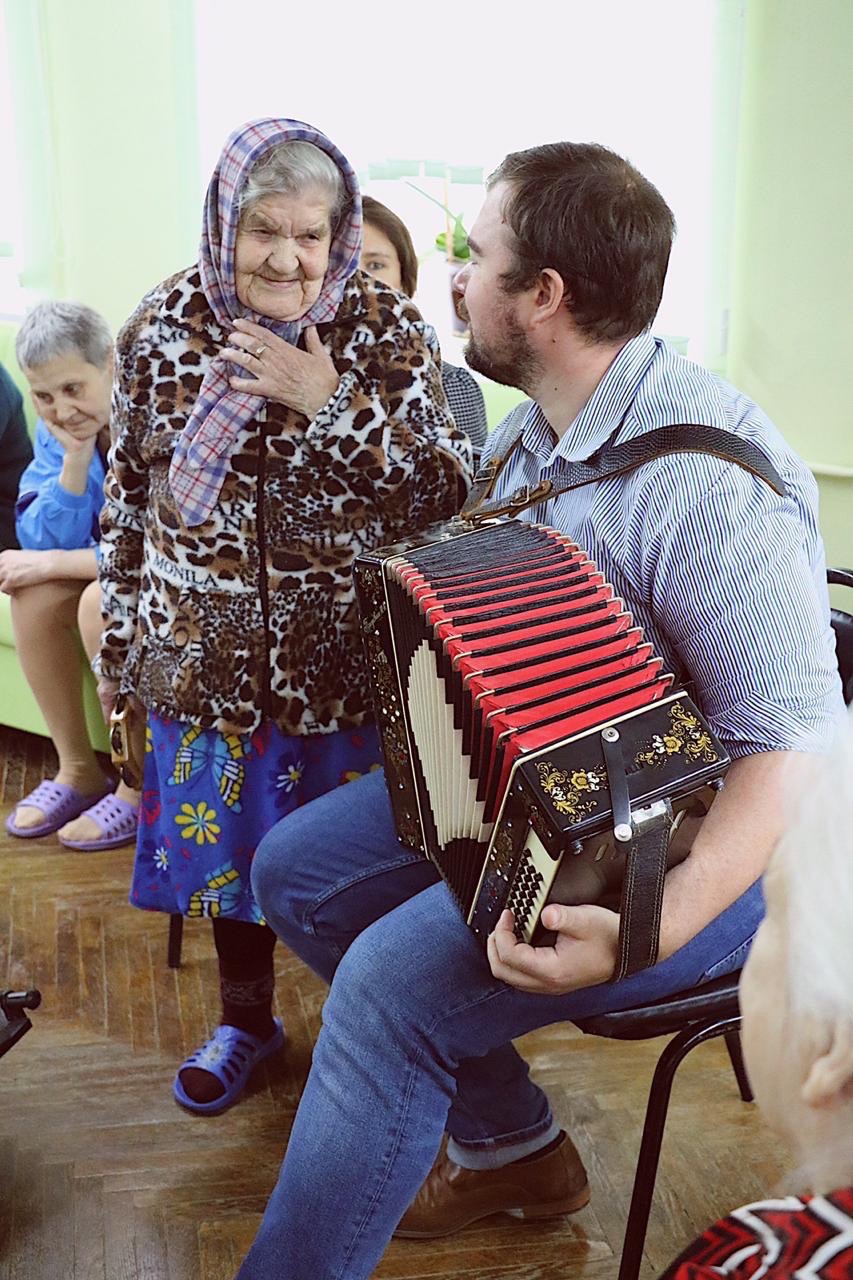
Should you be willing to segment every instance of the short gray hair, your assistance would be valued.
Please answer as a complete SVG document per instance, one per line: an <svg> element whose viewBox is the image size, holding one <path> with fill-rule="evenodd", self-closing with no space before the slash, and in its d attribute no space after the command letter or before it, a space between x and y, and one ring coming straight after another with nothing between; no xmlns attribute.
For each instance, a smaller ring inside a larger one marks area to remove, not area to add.
<svg viewBox="0 0 853 1280"><path fill-rule="evenodd" d="M299 140L282 143L261 157L249 174L239 198L241 217L264 196L276 194L299 195L308 188L318 187L328 196L332 229L336 226L347 200L347 194L343 176L337 165L323 150L311 143Z"/></svg>
<svg viewBox="0 0 853 1280"><path fill-rule="evenodd" d="M108 324L102 315L91 307L76 302L45 301L38 304L27 313L16 336L16 356L21 369L35 369L62 355L77 354L88 363L101 369L105 368L113 349L113 339Z"/></svg>

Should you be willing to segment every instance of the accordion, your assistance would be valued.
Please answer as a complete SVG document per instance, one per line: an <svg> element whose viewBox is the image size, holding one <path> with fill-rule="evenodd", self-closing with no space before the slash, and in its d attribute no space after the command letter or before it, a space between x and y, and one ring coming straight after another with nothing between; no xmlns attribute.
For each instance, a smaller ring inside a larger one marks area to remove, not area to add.
<svg viewBox="0 0 853 1280"><path fill-rule="evenodd" d="M510 518L478 526L458 520L357 558L353 574L397 837L432 860L483 947L504 907L512 909L517 936L536 945L552 940L538 921L546 903L599 903L621 910L619 978L656 962L664 872L685 856L730 762L686 691L678 688L614 591L580 548L556 529Z"/></svg>

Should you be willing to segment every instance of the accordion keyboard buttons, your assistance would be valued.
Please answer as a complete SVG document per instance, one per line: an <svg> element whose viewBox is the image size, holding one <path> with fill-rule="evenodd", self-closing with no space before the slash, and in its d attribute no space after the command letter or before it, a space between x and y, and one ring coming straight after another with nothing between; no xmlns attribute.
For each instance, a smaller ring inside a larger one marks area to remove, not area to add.
<svg viewBox="0 0 853 1280"><path fill-rule="evenodd" d="M506 903L513 912L516 923L515 931L520 940L530 942L541 911L547 901L559 864L548 853L535 831L531 829L528 833L515 878Z"/></svg>
<svg viewBox="0 0 853 1280"><path fill-rule="evenodd" d="M544 878L533 862L524 857L515 880L506 905L512 910L515 920L515 933L522 941L525 937L531 920L538 918L538 912L534 915L535 909L542 894L543 887L545 883Z"/></svg>

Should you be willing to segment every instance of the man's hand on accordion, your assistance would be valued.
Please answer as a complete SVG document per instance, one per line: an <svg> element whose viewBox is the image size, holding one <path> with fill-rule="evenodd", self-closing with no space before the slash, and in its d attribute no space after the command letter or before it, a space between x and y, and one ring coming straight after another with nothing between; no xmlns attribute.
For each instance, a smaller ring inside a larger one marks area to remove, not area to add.
<svg viewBox="0 0 853 1280"><path fill-rule="evenodd" d="M534 947L518 941L513 931L513 915L505 909L488 941L488 954L491 970L495 977L519 989L533 993L557 995L608 981L612 978L617 965L620 916L612 911L595 905L565 906L550 904L542 911L541 924L558 935L554 947Z"/></svg>

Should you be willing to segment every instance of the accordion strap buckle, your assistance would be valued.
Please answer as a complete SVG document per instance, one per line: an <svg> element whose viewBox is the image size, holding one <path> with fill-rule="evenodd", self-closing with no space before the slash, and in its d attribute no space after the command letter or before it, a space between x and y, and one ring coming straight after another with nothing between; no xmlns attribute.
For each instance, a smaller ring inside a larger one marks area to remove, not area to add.
<svg viewBox="0 0 853 1280"><path fill-rule="evenodd" d="M501 516L514 514L546 499L551 494L552 482L548 479L544 479L534 486L525 484L503 499L484 505L466 515L469 522L476 524Z"/></svg>

